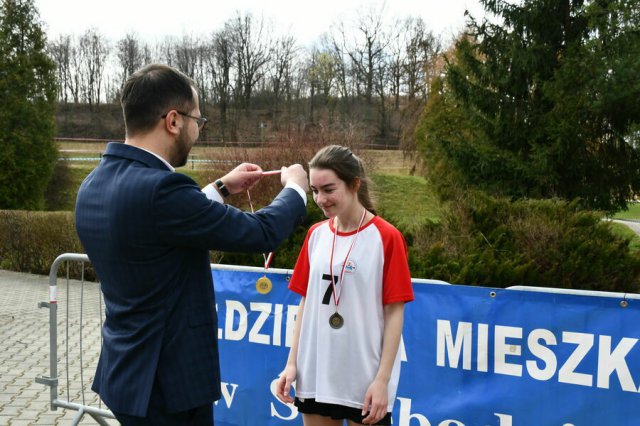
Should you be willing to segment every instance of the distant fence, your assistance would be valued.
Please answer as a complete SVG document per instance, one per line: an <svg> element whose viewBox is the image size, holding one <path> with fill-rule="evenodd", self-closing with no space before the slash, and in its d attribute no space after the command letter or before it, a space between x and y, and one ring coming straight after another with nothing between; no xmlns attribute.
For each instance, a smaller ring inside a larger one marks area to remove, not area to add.
<svg viewBox="0 0 640 426"><path fill-rule="evenodd" d="M197 140L197 146L229 148L234 147L248 148L271 147L276 147L281 146L281 142L275 141L225 141ZM94 143L123 142L125 141L121 139L80 138L57 137L53 139L57 142L72 142L85 143L89 144ZM399 150L400 148L398 144L385 143L376 143L371 142L359 146L365 149L380 150Z"/></svg>
<svg viewBox="0 0 640 426"><path fill-rule="evenodd" d="M206 164L226 164L224 165L233 164L239 164L242 162L239 160L236 161L232 160L219 160L199 158L194 155L189 155L187 162L187 165L191 165L191 169L195 169L195 165ZM57 158L59 161L80 162L99 162L102 158L102 152L97 155L89 156L66 156ZM60 152L70 152L70 150L63 150Z"/></svg>

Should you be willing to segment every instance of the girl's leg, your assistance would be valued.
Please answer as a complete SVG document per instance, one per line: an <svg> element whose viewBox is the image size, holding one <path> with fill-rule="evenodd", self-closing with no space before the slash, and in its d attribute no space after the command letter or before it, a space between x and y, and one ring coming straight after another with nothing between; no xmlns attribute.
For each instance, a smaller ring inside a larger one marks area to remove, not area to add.
<svg viewBox="0 0 640 426"><path fill-rule="evenodd" d="M343 426L343 420L334 420L329 417L320 415L312 414L308 414L302 413L303 423L304 426Z"/></svg>
<svg viewBox="0 0 640 426"><path fill-rule="evenodd" d="M350 420L347 420L347 426L360 426L363 424L355 422Z"/></svg>

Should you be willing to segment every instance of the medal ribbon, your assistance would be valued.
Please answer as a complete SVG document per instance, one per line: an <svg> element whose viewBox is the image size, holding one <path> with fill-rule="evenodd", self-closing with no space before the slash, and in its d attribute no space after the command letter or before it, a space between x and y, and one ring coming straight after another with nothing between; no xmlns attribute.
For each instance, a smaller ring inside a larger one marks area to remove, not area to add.
<svg viewBox="0 0 640 426"><path fill-rule="evenodd" d="M334 232L332 244L332 249L330 259L330 274L333 293L334 302L336 307L336 313L338 307L343 284L344 273L349 256L356 241L361 227L365 218L367 210L363 208L363 213L357 228L356 233L352 241L347 253L344 261L342 267L338 282L340 289L340 294L336 294L336 284L334 280L333 269L333 260L335 248L336 238L338 230L337 217L336 218L336 223L334 228Z"/></svg>

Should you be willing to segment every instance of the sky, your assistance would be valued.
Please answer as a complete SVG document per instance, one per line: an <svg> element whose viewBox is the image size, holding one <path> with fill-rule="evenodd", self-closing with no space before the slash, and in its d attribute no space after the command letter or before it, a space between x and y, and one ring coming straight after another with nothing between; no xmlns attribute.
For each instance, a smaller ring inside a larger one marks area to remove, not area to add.
<svg viewBox="0 0 640 426"><path fill-rule="evenodd" d="M273 24L274 31L283 34L291 34L301 45L311 45L336 22L343 20L346 24L355 20L358 14L373 7L377 10L384 6L385 21L391 22L393 18L422 17L429 29L446 40L450 40L463 28L465 21L464 13L467 8L473 17L480 18L484 15L478 0L324 0L314 1L296 0L191 0L187 1L165 0L112 0L106 1L84 0L34 0L49 39L54 39L61 34L81 34L90 28L95 28L112 41L117 41L128 33L133 33L150 42L161 40L166 36L207 35L223 27L224 22L235 16L236 12L249 13Z"/></svg>

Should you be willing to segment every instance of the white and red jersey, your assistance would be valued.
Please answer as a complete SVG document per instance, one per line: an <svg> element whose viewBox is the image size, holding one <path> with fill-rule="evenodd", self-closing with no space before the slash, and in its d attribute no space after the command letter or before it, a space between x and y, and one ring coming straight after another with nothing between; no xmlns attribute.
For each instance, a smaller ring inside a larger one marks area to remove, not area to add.
<svg viewBox="0 0 640 426"><path fill-rule="evenodd" d="M336 293L339 297L337 311L344 319L344 325L338 329L330 328L329 317L336 312L330 273L330 263L334 234L333 221L327 220L311 226L298 258L289 286L291 290L305 297L305 302L298 348L296 390L297 398L314 398L319 402L362 408L366 392L377 373L381 359L384 328L384 316L383 305L398 302L408 302L414 298L407 258L407 250L404 238L398 230L380 217L376 216L357 231L337 234L333 256L333 271ZM392 410L400 373L400 358L398 350L388 387L388 411ZM345 267L341 287L339 280L345 258L354 238L356 238Z"/></svg>

